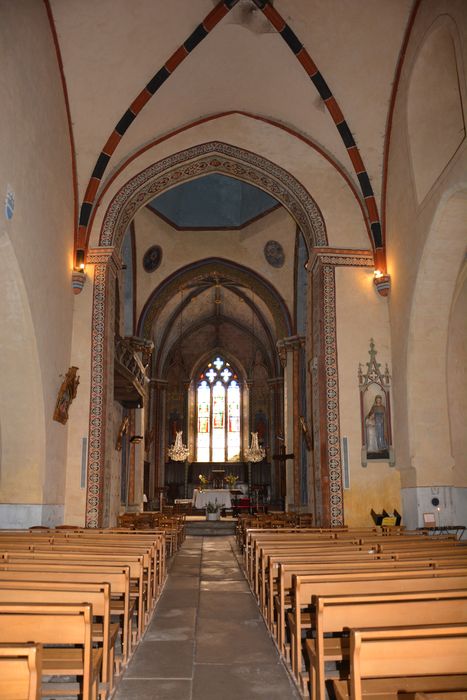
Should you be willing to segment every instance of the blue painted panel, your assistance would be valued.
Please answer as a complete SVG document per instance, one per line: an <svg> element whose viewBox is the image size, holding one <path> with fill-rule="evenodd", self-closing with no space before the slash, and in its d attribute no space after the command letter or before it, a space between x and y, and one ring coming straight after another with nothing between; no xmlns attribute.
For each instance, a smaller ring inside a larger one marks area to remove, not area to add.
<svg viewBox="0 0 467 700"><path fill-rule="evenodd" d="M180 228L234 228L245 225L250 220L270 210L278 204L277 200L256 187L230 177L218 174L211 174L206 176L180 185L163 193L153 200L149 206Z"/></svg>

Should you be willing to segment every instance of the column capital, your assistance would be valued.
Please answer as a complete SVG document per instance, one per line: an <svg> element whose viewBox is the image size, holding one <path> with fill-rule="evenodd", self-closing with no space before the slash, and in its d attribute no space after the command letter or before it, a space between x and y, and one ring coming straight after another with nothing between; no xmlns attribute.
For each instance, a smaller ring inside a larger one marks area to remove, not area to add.
<svg viewBox="0 0 467 700"><path fill-rule="evenodd" d="M289 352L295 351L305 346L305 342L306 340L304 336L296 335L283 338L277 341L276 346L282 366L285 367L287 366L287 356Z"/></svg>
<svg viewBox="0 0 467 700"><path fill-rule="evenodd" d="M114 268L114 272L120 270L122 266L122 259L118 250L112 246L105 247L89 248L86 258L86 263L95 265L102 264L109 264Z"/></svg>

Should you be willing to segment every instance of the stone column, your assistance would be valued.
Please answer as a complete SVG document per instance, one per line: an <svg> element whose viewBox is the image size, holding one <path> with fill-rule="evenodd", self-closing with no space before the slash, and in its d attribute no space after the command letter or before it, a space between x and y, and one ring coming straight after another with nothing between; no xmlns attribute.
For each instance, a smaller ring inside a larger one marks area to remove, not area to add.
<svg viewBox="0 0 467 700"><path fill-rule="evenodd" d="M168 383L166 380L158 379L152 379L151 382L153 386L154 396L153 431L154 429L153 475L154 482L153 488L164 486L165 472L165 456L164 452L165 444L165 436L166 394Z"/></svg>
<svg viewBox="0 0 467 700"><path fill-rule="evenodd" d="M295 455L293 461L287 463L286 469L287 481L286 505L292 505L294 509L299 509L301 501L300 494L300 479L301 461L300 438L299 407L299 395L300 389L299 380L300 362L299 351L305 342L305 338L301 336L291 336L278 341L277 346L282 365L284 369L284 434L286 451Z"/></svg>
<svg viewBox="0 0 467 700"><path fill-rule="evenodd" d="M317 525L337 527L344 524L344 510L342 485L339 407L338 361L337 354L335 268L339 265L350 266L373 267L373 256L370 250L355 250L320 248L314 248L307 267L311 274L312 306L312 357L310 361L310 367L312 378L312 406L314 449L314 486L315 520Z"/></svg>
<svg viewBox="0 0 467 700"><path fill-rule="evenodd" d="M275 377L268 380L270 393L269 400L270 407L269 438L270 451L271 473L271 501L277 501L282 497L281 490L281 468L280 463L273 459L273 455L279 452L280 445L277 436L284 434L283 407L283 393L284 381L283 377Z"/></svg>

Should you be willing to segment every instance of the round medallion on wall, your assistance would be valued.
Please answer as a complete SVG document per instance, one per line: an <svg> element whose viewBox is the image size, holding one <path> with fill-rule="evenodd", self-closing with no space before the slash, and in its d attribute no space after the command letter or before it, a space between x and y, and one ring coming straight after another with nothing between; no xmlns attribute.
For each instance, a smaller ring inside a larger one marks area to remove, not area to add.
<svg viewBox="0 0 467 700"><path fill-rule="evenodd" d="M143 267L145 271L149 273L155 271L159 266L161 262L162 258L162 250L159 245L155 245L148 248L143 257Z"/></svg>
<svg viewBox="0 0 467 700"><path fill-rule="evenodd" d="M284 250L282 246L279 242L273 240L269 240L265 245L264 250L264 254L267 261L270 265L276 268L279 268L283 266L285 261L285 255Z"/></svg>

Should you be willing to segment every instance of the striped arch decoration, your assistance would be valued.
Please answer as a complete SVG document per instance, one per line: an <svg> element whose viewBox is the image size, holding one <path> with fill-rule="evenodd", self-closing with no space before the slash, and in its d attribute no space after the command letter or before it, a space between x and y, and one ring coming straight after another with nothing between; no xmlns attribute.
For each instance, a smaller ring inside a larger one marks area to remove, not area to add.
<svg viewBox="0 0 467 700"><path fill-rule="evenodd" d="M238 0L221 0L196 28L180 47L170 57L138 95L122 116L107 141L97 159L81 205L78 225L76 253L82 255L88 244L90 219L98 190L111 157L126 132L146 104L169 78L176 69L216 26L229 11L237 4ZM353 136L341 110L324 77L294 32L268 0L252 0L263 13L284 40L312 81L333 120L345 146L358 179L370 226L372 241L375 253L375 264L383 273L386 269L385 252L380 219L377 205L370 179Z"/></svg>
<svg viewBox="0 0 467 700"><path fill-rule="evenodd" d="M357 176L369 219L375 253L375 266L379 264L385 267L383 242L381 225L376 201L369 177L354 138L341 110L324 77L296 35L277 10L270 4L270 0L252 0L268 19L281 36L302 66L313 83L333 120L345 146Z"/></svg>
<svg viewBox="0 0 467 700"><path fill-rule="evenodd" d="M176 50L138 95L122 116L107 141L97 159L81 205L78 226L77 249L86 249L89 236L88 225L97 192L108 164L115 150L126 132L143 108L183 61L213 29L239 0L221 0L196 28L180 47Z"/></svg>

